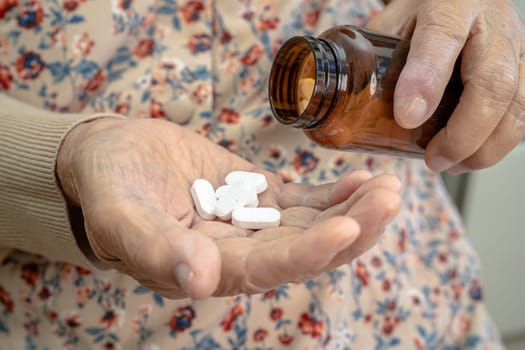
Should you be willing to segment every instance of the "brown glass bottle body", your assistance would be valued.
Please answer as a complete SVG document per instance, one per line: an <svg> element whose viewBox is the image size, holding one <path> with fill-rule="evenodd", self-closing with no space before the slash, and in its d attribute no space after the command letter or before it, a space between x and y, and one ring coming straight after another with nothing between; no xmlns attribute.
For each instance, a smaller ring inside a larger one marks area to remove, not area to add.
<svg viewBox="0 0 525 350"><path fill-rule="evenodd" d="M316 38L308 37L295 37L286 42L278 52L270 76L269 87L270 103L275 116L281 123L304 129L305 135L323 147L342 150L354 150L413 157L421 157L428 143L437 132L444 127L458 102L463 88L457 64L440 103L436 110L424 124L414 129L401 128L394 119L393 110L393 95L398 78L407 58L409 47L408 41L352 26L339 26L326 31ZM315 83L306 104L298 94L300 82L305 79L313 79Z"/></svg>

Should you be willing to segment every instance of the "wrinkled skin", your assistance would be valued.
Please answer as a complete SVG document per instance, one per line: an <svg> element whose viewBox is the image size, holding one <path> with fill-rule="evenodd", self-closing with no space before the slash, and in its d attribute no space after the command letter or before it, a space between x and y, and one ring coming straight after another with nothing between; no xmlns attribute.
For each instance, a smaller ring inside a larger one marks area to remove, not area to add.
<svg viewBox="0 0 525 350"><path fill-rule="evenodd" d="M442 96L455 62L462 55L461 75L465 88L460 101L447 126L435 136L427 148L425 159L429 167L436 171L448 171L452 173L460 173L494 165L513 149L525 137L525 28L511 0L393 0L382 12L371 20L367 27L411 39L411 47L406 65L401 74L396 88L394 100L394 112L396 119L401 126L411 128L421 125L433 112Z"/></svg>
<svg viewBox="0 0 525 350"><path fill-rule="evenodd" d="M366 171L355 171L340 178L337 183L314 186L290 183L285 184L275 175L264 171L270 187L260 195L260 206L278 207L282 212L281 226L254 232L237 228L227 222L202 220L195 212L190 193L191 183L198 178L206 178L216 187L223 183L225 174L233 170L262 171L246 161L202 137L173 123L157 120L103 118L78 125L69 132L59 152L57 164L57 174L64 192L70 203L82 208L88 240L96 257L106 265L129 275L146 286L169 298L221 296L265 291L287 282L305 280L350 261L373 245L401 205L401 184L397 177L386 175L373 177Z"/></svg>

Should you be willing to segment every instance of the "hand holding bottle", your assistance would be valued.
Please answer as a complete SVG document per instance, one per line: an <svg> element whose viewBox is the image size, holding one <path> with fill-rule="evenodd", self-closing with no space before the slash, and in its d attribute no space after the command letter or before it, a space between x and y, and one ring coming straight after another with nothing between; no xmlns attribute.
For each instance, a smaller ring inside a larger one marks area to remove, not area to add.
<svg viewBox="0 0 525 350"><path fill-rule="evenodd" d="M461 72L464 88L460 101L446 126L431 141L426 149L425 160L433 170L458 173L490 166L499 161L525 137L525 27L510 0L467 0L463 1L449 0L438 1L430 0L393 0L385 9L369 23L368 27L380 31L411 38L411 46L407 61L397 83L394 99L394 112L396 119L401 126L411 128L421 125L434 111L442 96L457 59L461 56Z"/></svg>

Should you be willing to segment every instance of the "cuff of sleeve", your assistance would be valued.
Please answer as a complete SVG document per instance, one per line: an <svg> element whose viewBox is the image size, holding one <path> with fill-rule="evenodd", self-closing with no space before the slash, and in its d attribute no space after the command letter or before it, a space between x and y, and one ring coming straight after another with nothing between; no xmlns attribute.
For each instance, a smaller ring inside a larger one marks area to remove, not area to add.
<svg viewBox="0 0 525 350"><path fill-rule="evenodd" d="M57 180L55 170L58 150L67 132L80 123L103 117L123 118L123 116L112 114L83 115L79 114L59 114L36 109L28 105L23 111L17 110L16 113L0 112L0 246L17 249L42 255L52 259L90 268L98 267L85 236L80 209L68 207Z"/></svg>

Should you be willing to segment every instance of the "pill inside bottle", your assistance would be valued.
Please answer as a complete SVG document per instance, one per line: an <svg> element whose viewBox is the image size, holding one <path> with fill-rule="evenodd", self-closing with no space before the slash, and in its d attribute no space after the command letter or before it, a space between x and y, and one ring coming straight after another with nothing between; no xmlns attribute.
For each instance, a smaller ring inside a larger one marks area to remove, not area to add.
<svg viewBox="0 0 525 350"><path fill-rule="evenodd" d="M314 91L316 75L314 59L313 54L310 53L303 61L299 70L298 76L297 91L297 110L299 114L302 114L306 109L312 97Z"/></svg>

